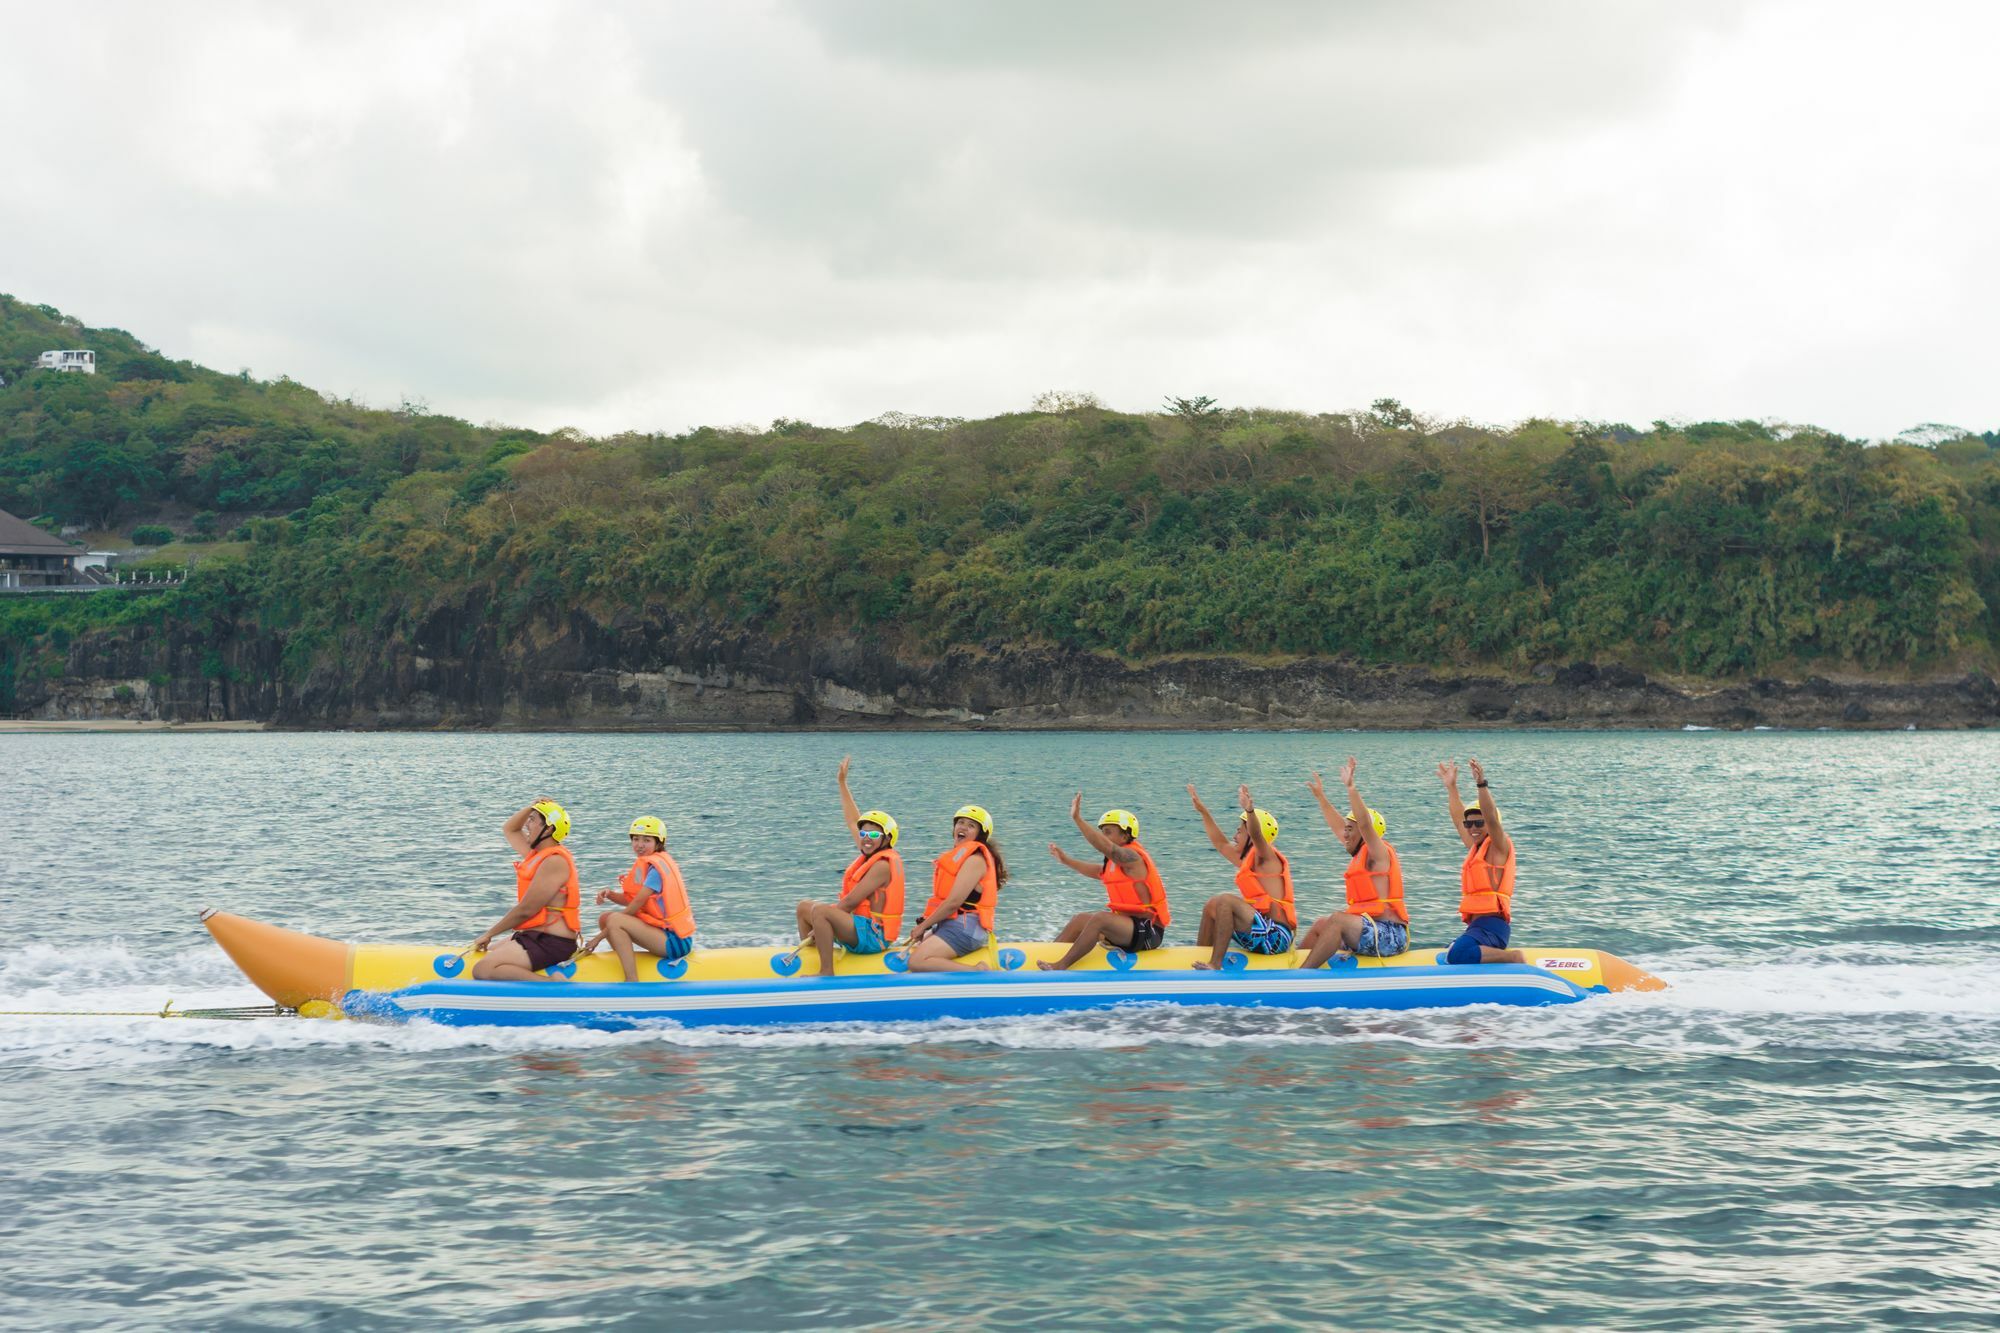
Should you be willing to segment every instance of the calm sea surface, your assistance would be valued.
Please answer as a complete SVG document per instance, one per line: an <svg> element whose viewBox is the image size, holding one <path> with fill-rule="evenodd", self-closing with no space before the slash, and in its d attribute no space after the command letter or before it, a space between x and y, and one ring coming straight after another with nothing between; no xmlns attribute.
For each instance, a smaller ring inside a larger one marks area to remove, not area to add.
<svg viewBox="0 0 2000 1333"><path fill-rule="evenodd" d="M1473 1009L1372 1016L1199 1011L792 1032L598 1034L315 1023L0 1016L0 1324L10 1328L457 1327L1183 1326L1995 1327L2000 1288L2000 737L1975 734L1498 735L2 735L0 1008L112 1010L259 1002L195 921L207 904L339 937L464 944L512 899L501 821L545 792L568 803L588 885L608 884L629 860L622 831L641 812L665 817L708 944L781 942L799 895L827 896L848 856L832 775L851 751L857 797L896 813L913 861L942 850L958 803L988 805L1017 878L1002 900L1003 935L1044 937L1100 891L1049 859L1051 838L1079 852L1067 800L1136 809L1174 897L1177 942L1230 872L1204 843L1182 785L1226 810L1240 780L1281 817L1308 913L1334 902L1342 860L1302 783L1352 753L1403 857L1419 941L1442 945L1453 931L1458 851L1433 766L1448 755L1484 760L1521 853L1517 941L1612 949L1672 980L1673 990L1540 1011Z"/></svg>

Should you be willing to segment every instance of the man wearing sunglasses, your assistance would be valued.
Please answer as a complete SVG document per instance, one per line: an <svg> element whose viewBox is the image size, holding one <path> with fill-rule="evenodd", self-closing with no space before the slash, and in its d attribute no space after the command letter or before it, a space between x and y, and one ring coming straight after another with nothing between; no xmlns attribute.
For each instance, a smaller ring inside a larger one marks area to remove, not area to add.
<svg viewBox="0 0 2000 1333"><path fill-rule="evenodd" d="M1510 948L1511 904L1516 878L1515 848L1501 826L1500 815L1479 761L1467 760L1479 796L1476 804L1465 804L1458 788L1458 767L1455 761L1442 762L1437 769L1448 793L1452 818L1468 853L1461 869L1461 917L1466 929L1451 945L1445 960L1449 964L1526 963L1525 954Z"/></svg>

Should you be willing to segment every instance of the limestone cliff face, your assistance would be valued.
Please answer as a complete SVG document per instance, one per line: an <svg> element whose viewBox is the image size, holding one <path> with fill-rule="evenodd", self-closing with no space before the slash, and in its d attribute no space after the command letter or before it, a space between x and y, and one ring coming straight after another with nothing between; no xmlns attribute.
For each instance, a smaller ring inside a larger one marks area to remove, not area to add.
<svg viewBox="0 0 2000 1333"><path fill-rule="evenodd" d="M663 613L602 622L580 611L527 637L504 640L478 607L438 612L407 638L352 647L345 663L320 665L298 680L280 670L284 643L273 633L239 625L225 638L101 631L72 643L61 678L18 688L18 709L29 716L55 718L246 719L293 727L746 728L835 727L1143 728L1724 727L1976 727L2000 724L2000 686L1982 672L1914 683L1809 678L1708 684L1668 683L1625 668L1584 663L1540 668L1524 678L1365 666L1324 658L1264 666L1226 657L1178 659L1133 665L1091 653L994 645L918 661L857 639L773 639Z"/></svg>

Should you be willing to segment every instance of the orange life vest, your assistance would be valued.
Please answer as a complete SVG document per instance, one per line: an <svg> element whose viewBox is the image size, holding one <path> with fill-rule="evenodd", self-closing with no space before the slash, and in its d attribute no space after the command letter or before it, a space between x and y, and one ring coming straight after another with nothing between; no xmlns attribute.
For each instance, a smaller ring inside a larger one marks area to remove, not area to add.
<svg viewBox="0 0 2000 1333"><path fill-rule="evenodd" d="M1372 871L1369 864L1369 850L1365 841L1345 870L1347 909L1350 913L1371 917L1379 917L1385 914L1403 925L1408 925L1409 917L1405 908L1403 879L1399 858L1392 845L1382 843L1389 862L1386 871ZM1386 889L1378 884L1377 875L1387 875Z"/></svg>
<svg viewBox="0 0 2000 1333"><path fill-rule="evenodd" d="M627 905L637 904L636 916L647 924L670 931L684 938L692 938L695 930L694 916L677 863L663 851L639 857L619 880L622 899ZM647 890L644 881L648 867L658 871L662 888L656 891Z"/></svg>
<svg viewBox="0 0 2000 1333"><path fill-rule="evenodd" d="M998 892L997 875L992 855L985 845L975 840L968 840L934 860L933 891L923 915L928 916L949 897L960 869L969 856L977 853L985 860L985 867L976 889L954 915L976 912L981 925L990 932L993 928L995 906Z"/></svg>
<svg viewBox="0 0 2000 1333"><path fill-rule="evenodd" d="M559 856L567 865L567 880L558 913L573 935L580 932L580 879L573 855L563 845L552 843L538 851L534 851L515 863L517 879L517 902L524 900L541 865L551 856ZM550 920L550 909L544 908L514 928L521 931L541 930Z"/></svg>
<svg viewBox="0 0 2000 1333"><path fill-rule="evenodd" d="M1516 863L1515 848L1510 838L1504 864L1495 867L1485 859L1491 836L1480 840L1470 851L1462 865L1460 914L1463 921L1470 922L1477 917L1495 915L1511 922L1511 903L1516 881Z"/></svg>
<svg viewBox="0 0 2000 1333"><path fill-rule="evenodd" d="M1100 877L1108 892L1110 910L1127 914L1149 916L1163 928L1171 924L1171 916L1162 878L1152 858L1136 840L1126 845L1127 850L1135 852L1142 861L1143 881L1135 881L1115 859L1107 857Z"/></svg>
<svg viewBox="0 0 2000 1333"><path fill-rule="evenodd" d="M1278 861L1281 881L1280 896L1276 899L1265 889L1256 872L1257 850L1253 842L1245 851L1234 881L1239 891L1255 910L1290 928L1296 928L1297 918L1294 902L1294 887L1288 859L1274 847L1268 850Z"/></svg>
<svg viewBox="0 0 2000 1333"><path fill-rule="evenodd" d="M884 848L870 855L858 856L844 872L841 890L843 898L858 885L874 866L885 859L889 868L889 881L884 887L871 894L854 908L854 914L872 920L885 942L895 940L901 932L905 908L905 869L899 854L893 848Z"/></svg>

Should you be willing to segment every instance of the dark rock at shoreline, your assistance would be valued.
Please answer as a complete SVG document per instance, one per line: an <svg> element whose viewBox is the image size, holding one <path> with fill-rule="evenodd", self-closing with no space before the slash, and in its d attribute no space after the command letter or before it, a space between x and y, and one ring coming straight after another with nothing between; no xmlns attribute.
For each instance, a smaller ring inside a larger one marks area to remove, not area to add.
<svg viewBox="0 0 2000 1333"><path fill-rule="evenodd" d="M298 681L285 677L282 640L247 627L224 639L106 630L71 644L63 677L38 695L23 690L20 711L42 718L244 719L300 728L999 728L1636 728L1719 727L1965 728L2000 724L2000 686L1982 672L1918 682L1753 679L1745 682L1665 682L1621 664L1580 662L1538 669L1522 679L1314 658L1267 665L1229 657L1180 658L1133 665L1095 652L988 645L916 661L855 638L779 640L665 613L600 620L572 610L561 624L504 643L482 607L438 610L406 638L353 651L345 666L318 665Z"/></svg>

